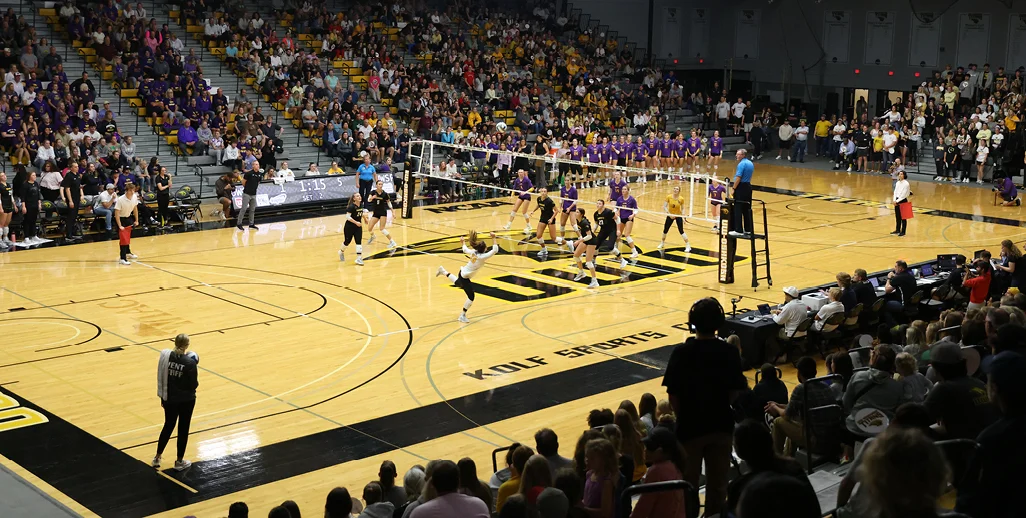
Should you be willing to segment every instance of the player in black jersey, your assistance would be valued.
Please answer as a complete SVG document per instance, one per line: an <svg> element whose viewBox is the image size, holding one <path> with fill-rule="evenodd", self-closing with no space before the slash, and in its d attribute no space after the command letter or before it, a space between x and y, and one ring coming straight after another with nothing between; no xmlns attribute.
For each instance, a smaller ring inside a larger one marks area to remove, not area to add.
<svg viewBox="0 0 1026 518"><path fill-rule="evenodd" d="M6 250L14 246L9 239L9 226L15 209L13 201L12 188L8 183L6 173L0 171L0 250Z"/></svg>
<svg viewBox="0 0 1026 518"><path fill-rule="evenodd" d="M578 210L578 223L580 239L574 244L577 246L571 245L578 271L573 280L578 281L584 278L585 274L584 267L586 267L590 272L592 280L588 287L595 288L599 287L596 276L596 269L593 260L597 242L592 230L591 222L586 218L585 209L582 208ZM587 261L582 265L581 255L586 255Z"/></svg>
<svg viewBox="0 0 1026 518"><path fill-rule="evenodd" d="M354 263L361 266L364 264L362 260L362 234L364 222L364 213L362 196L358 193L354 193L347 208L346 221L344 225L344 242L339 251L339 260L345 262L344 252L351 242L355 240L357 258Z"/></svg>
<svg viewBox="0 0 1026 518"><path fill-rule="evenodd" d="M548 252L543 235L547 227L549 231L550 236L554 241L556 237L555 212L555 203L553 199L549 197L547 188L543 187L539 191L539 196L536 207L532 214L540 210L541 213L536 234L536 239L541 248L539 254L539 258L543 259L547 257Z"/></svg>
<svg viewBox="0 0 1026 518"><path fill-rule="evenodd" d="M385 237L389 239L388 249L392 249L397 246L396 242L391 238L389 231L385 228L387 221L388 212L393 209L388 193L384 192L383 188L384 184L382 180L377 180L375 188L368 197L368 201L371 206L372 212L371 216L367 219L367 228L371 234L367 244L369 245L374 242L375 236L374 230L380 220L381 230Z"/></svg>
<svg viewBox="0 0 1026 518"><path fill-rule="evenodd" d="M617 223L615 211L606 207L604 200L598 200L596 206L596 210L593 216L595 228L594 233L596 237L595 243L596 249L588 255L590 261L594 261L598 246L607 241L617 233ZM616 243L610 251L613 256L619 260L621 268L626 267L627 263L626 259L622 259Z"/></svg>

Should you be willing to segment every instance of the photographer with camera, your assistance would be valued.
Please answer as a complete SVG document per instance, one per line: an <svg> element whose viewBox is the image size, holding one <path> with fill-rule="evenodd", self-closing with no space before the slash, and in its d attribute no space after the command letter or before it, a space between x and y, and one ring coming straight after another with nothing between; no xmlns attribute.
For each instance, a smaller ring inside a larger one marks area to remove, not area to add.
<svg viewBox="0 0 1026 518"><path fill-rule="evenodd" d="M965 267L965 279L962 286L970 290L969 299L967 310L978 309L982 309L985 305L989 293L992 276L993 267L990 261L990 253L985 251L980 258L974 260L971 264Z"/></svg>

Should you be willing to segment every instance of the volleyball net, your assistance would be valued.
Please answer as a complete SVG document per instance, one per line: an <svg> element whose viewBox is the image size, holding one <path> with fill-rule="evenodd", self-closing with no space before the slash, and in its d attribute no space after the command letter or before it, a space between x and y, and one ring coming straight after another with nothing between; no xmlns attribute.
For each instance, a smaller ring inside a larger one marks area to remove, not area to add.
<svg viewBox="0 0 1026 518"><path fill-rule="evenodd" d="M512 187L518 170L524 170L534 186L531 198L536 198L538 189L547 187L551 198L561 202L560 189L563 185L575 187L578 191L577 206L591 212L599 199L607 200L610 190L607 183L618 176L627 182L635 198L651 189L659 188L661 197L641 199L636 213L652 215L660 219L672 213L664 211L665 194L671 194L674 186L680 187L681 213L687 220L714 222L719 220L718 201L725 200L729 192L727 180L718 176L720 170L729 175L735 166L733 160L723 158L722 163L704 157L688 162L683 159L658 159L624 165L596 163L586 160L572 160L568 149L558 149L543 156L512 150L495 149L425 140L412 140L404 177L404 199L433 199L439 203L507 197L520 193ZM403 217L411 219L413 203L405 203Z"/></svg>

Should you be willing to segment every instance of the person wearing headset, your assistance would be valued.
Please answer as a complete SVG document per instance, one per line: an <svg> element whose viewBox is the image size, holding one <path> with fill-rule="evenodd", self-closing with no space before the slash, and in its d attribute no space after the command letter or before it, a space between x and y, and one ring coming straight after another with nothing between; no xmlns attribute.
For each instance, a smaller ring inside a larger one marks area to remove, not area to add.
<svg viewBox="0 0 1026 518"><path fill-rule="evenodd" d="M726 494L732 447L732 434L734 426L732 403L747 388L747 380L743 374L739 350L716 336L725 321L724 309L716 299L706 298L696 302L689 311L689 326L694 335L673 349L663 380L672 406L677 415L688 417L678 422L676 433L690 460L683 478L697 487L704 461L706 478L706 515L715 515L722 509Z"/></svg>

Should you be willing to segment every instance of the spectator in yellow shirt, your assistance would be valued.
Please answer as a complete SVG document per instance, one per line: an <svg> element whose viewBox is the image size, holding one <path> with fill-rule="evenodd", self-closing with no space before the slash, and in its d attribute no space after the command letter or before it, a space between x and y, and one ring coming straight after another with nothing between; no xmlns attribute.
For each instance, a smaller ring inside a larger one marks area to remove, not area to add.
<svg viewBox="0 0 1026 518"><path fill-rule="evenodd" d="M527 462L534 452L530 447L521 445L514 450L512 457L512 463L510 467L511 478L505 482L501 484L498 490L496 500L496 512L500 512L508 498L519 492L520 487L521 475Z"/></svg>
<svg viewBox="0 0 1026 518"><path fill-rule="evenodd" d="M474 108L468 116L467 119L467 123L470 128L475 128L482 122L482 118L476 107Z"/></svg>
<svg viewBox="0 0 1026 518"><path fill-rule="evenodd" d="M344 174L344 168L340 167L337 161L333 161L330 168L328 169L326 174L331 175L340 175Z"/></svg>
<svg viewBox="0 0 1026 518"><path fill-rule="evenodd" d="M976 137L979 142L984 145L989 146L992 135L991 131L987 125L983 125L981 129L977 133Z"/></svg>
<svg viewBox="0 0 1026 518"><path fill-rule="evenodd" d="M829 157L830 136L830 132L832 125L827 119L826 114L822 114L820 119L816 124L814 130L816 145L816 156L819 157L825 156Z"/></svg>

